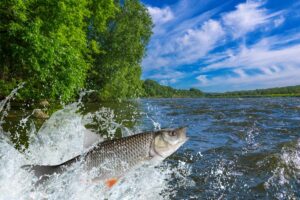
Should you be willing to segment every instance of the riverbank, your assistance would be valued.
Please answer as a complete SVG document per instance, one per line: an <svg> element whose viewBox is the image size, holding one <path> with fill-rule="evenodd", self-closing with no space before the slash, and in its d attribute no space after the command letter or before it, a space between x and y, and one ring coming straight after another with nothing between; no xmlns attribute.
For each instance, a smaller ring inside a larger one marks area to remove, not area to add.
<svg viewBox="0 0 300 200"><path fill-rule="evenodd" d="M200 97L219 98L233 98L266 97L300 97L300 85L283 87L269 88L265 89L245 90L241 91L223 92L218 93L210 92L204 92L198 89L193 88L187 89L177 89L167 86L162 85L155 81L151 80L145 80L143 85L144 87L145 93L143 97L158 98L192 98L196 97L196 98Z"/></svg>

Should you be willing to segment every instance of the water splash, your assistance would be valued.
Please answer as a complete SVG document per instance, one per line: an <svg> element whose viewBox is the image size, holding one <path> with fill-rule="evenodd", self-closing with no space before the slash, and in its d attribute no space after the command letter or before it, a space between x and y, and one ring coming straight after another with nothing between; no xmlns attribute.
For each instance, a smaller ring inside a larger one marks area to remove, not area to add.
<svg viewBox="0 0 300 200"><path fill-rule="evenodd" d="M4 122L4 118L7 117L9 111L11 107L10 106L10 101L14 98L18 91L19 90L23 87L25 83L22 83L20 84L14 89L12 91L6 98L1 101L0 102L0 133L2 134L4 133L2 129L3 124Z"/></svg>
<svg viewBox="0 0 300 200"><path fill-rule="evenodd" d="M277 166L272 172L273 175L265 182L264 187L268 192L270 196L273 196L278 199L296 199L300 196L299 191L297 188L300 187L300 140L298 140L294 146L290 147L284 147L280 156L279 154L280 161Z"/></svg>
<svg viewBox="0 0 300 200"><path fill-rule="evenodd" d="M77 102L65 106L61 109L52 114L51 118L47 119L38 131L31 119L31 115L26 116L20 120L18 124L19 128L16 134L22 129L26 129L29 139L29 147L22 149L23 153L15 149L13 144L8 136L9 134L0 129L0 200L44 199L141 199L168 199L174 190L166 190L170 187L169 180L175 176L179 180L178 184L187 184L185 178L190 172L187 164L181 163L176 167L163 163L157 167L149 166L143 166L126 174L110 191L103 183L94 183L91 181L95 175L84 171L80 162L73 165L64 173L60 175L54 175L43 185L35 186L37 179L34 175L22 169L21 166L27 164L58 164L75 156L84 152L83 146L84 132L89 131L100 131L107 130L109 137L113 137L117 129L121 129L123 136L135 133L121 124L116 122L114 111L104 107L93 113L81 114L80 110L84 106L81 101L82 95ZM85 126L97 124L99 129L89 130ZM5 104L9 101L7 100L1 102L2 108L10 108ZM180 174L178 171L185 172Z"/></svg>
<svg viewBox="0 0 300 200"><path fill-rule="evenodd" d="M22 83L20 84L14 89L12 91L5 99L0 102L0 112L2 112L3 111L5 107L10 108L10 103L9 105L10 100L12 100L20 89L23 88L23 87L25 83Z"/></svg>

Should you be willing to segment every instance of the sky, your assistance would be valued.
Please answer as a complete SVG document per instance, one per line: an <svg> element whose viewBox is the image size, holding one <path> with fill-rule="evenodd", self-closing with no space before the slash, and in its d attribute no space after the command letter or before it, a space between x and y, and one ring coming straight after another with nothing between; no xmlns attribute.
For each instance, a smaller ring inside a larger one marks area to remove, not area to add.
<svg viewBox="0 0 300 200"><path fill-rule="evenodd" d="M154 23L153 34L148 46L146 55L142 63L143 71L142 78L156 80L161 84L183 89L192 88L197 88L206 92L218 92L267 88L294 85L300 85L300 0L250 0L246 1L232 0L142 0L152 17Z"/></svg>

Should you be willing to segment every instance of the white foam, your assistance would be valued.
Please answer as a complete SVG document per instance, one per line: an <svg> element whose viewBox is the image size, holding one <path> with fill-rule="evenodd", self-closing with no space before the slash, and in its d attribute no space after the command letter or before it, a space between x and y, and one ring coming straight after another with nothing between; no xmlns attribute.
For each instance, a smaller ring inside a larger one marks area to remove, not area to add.
<svg viewBox="0 0 300 200"><path fill-rule="evenodd" d="M280 156L279 155L280 160L276 167L272 172L273 175L265 182L264 186L267 191L275 194L275 196L279 199L296 199L297 193L296 195L296 191L293 191L293 187L289 187L296 181L296 184L300 184L299 180L300 178L300 140L298 140L295 146L291 147L286 147L282 149L282 152Z"/></svg>
<svg viewBox="0 0 300 200"><path fill-rule="evenodd" d="M94 177L93 173L86 174L79 162L72 166L64 173L60 175L54 175L44 184L37 187L34 185L37 180L32 174L20 168L24 164L57 164L69 159L83 152L83 134L86 130L85 124L101 122L110 132L110 134L114 134L117 127L122 126L114 121L113 111L105 107L94 113L89 113L84 116L79 113L80 103L73 103L56 112L45 122L38 132L28 116L27 116L20 121L19 125L26 127L25 124L30 123L30 127L28 131L30 142L29 148L23 153L19 152L10 141L8 135L10 135L0 128L0 200L45 199L54 200L77 199L167 199L175 190L169 190L171 175L177 177L180 185L185 185L189 182L186 178L190 172L190 166L184 162L178 163L177 167L172 167L164 163L157 167L149 166L144 166L135 170L130 171L111 189L107 189L103 182L95 183L91 181ZM128 130L127 134L132 134L132 131ZM183 171L186 173L180 173L177 171Z"/></svg>

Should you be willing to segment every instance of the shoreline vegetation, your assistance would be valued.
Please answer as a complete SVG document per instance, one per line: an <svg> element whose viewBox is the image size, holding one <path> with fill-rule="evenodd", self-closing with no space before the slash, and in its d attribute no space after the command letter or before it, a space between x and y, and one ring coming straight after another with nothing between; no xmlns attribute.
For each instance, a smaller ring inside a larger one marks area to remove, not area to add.
<svg viewBox="0 0 300 200"><path fill-rule="evenodd" d="M20 101L33 101L38 102L45 99L51 102L56 101L68 103L75 100L78 96L81 89L94 90L100 100L122 99L139 97L143 93L141 75L142 71L141 63L151 36L153 24L151 17L146 7L138 0L83 0L79 1L75 0L49 0L39 1L30 0L26 1L0 1L0 97L5 97L15 88L22 83L25 83L23 88L19 90L16 99Z"/></svg>
<svg viewBox="0 0 300 200"><path fill-rule="evenodd" d="M248 90L228 92L218 93L206 93L198 89L192 88L187 90L179 89L175 89L169 86L165 86L161 85L157 82L152 80L145 80L143 85L145 93L144 97L155 98L193 98L197 97L210 98L240 98L263 97L300 97L300 85L294 86L280 87L264 89Z"/></svg>
<svg viewBox="0 0 300 200"><path fill-rule="evenodd" d="M231 98L235 97L239 98L256 97L300 97L300 85L295 85L297 86L278 87L263 89L248 90L238 91L229 92L219 93L206 93L205 97L220 97L224 98L228 97Z"/></svg>

